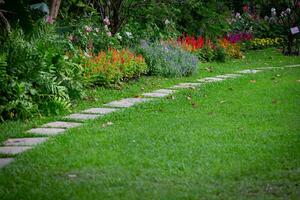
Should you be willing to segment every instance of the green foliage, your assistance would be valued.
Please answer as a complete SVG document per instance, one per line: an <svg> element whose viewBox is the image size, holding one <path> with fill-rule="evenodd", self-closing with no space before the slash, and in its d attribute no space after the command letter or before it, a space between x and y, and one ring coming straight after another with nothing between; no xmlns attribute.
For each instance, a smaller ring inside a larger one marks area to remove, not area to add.
<svg viewBox="0 0 300 200"><path fill-rule="evenodd" d="M183 50L179 47L174 46L166 43L161 43L155 42L157 43L148 44L147 42L143 42L140 49L138 51L142 53L145 58L147 63L149 67L149 73L152 75L158 75L166 77L175 77L188 76L196 72L198 65L198 61L197 57L188 52Z"/></svg>
<svg viewBox="0 0 300 200"><path fill-rule="evenodd" d="M64 44L57 35L53 32L53 28L49 29L47 27L41 38L37 35L29 40L26 40L23 32L19 30L12 33L4 44L2 52L1 76L0 77L2 85L0 95L1 96L0 103L1 107L0 112L2 119L26 118L41 111L45 114L57 113L62 109L67 109L70 105L70 99L81 97L82 89L81 79L82 70L80 65L74 63L66 56L64 56L63 48Z"/></svg>
<svg viewBox="0 0 300 200"><path fill-rule="evenodd" d="M205 45L203 48L199 49L193 53L198 57L198 58L200 61L205 62L210 62L214 61L219 62L225 62L226 58L226 53L225 49L220 46L214 47L214 48L208 45Z"/></svg>

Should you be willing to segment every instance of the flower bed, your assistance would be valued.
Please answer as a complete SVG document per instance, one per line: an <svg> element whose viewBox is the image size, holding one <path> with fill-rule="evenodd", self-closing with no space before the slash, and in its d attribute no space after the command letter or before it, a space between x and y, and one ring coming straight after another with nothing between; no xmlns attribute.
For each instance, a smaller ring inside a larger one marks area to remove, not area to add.
<svg viewBox="0 0 300 200"><path fill-rule="evenodd" d="M136 78L143 74L147 73L147 65L144 58L140 55L135 55L127 49L122 49L124 50L119 51L115 49L110 49L107 51L102 51L98 53L98 55L87 58L84 65L84 76L90 83L100 85L105 85L107 86L120 83L121 81L125 81L129 79Z"/></svg>

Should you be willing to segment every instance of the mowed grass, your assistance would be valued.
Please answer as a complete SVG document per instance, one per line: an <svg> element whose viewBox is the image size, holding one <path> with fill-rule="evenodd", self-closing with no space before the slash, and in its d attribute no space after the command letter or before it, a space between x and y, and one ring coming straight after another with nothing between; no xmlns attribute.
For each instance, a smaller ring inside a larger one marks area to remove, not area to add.
<svg viewBox="0 0 300 200"><path fill-rule="evenodd" d="M17 157L15 162L0 171L0 199L92 199L219 199L299 199L300 169L300 68L291 68L281 70L273 70L219 83L211 83L194 90L183 90L171 98L156 100L150 103L142 104L88 123L79 128L68 130L67 134L51 138L49 141ZM102 127L106 122L113 122L112 126Z"/></svg>
<svg viewBox="0 0 300 200"><path fill-rule="evenodd" d="M109 89L100 87L96 88L91 88L87 90L84 99L74 103L73 106L69 112L63 112L55 116L49 116L35 117L28 120L22 120L10 122L0 123L0 143L10 137L32 137L24 132L32 128L38 127L45 123L61 119L61 118L69 113L77 112L87 108L96 107L100 107L105 103L123 98L130 97L140 96L142 93L151 91L158 89L169 87L180 82L196 81L198 78L212 76L228 73L231 73L238 70L253 68L268 67L279 67L287 65L300 64L300 57L294 56L287 57L282 55L278 50L272 49L264 49L266 50L251 51L246 54L245 59L237 59L229 60L224 63L199 63L199 71L191 77L175 78L168 78L145 76L141 77L140 79L131 81L125 84L118 89L114 88Z"/></svg>

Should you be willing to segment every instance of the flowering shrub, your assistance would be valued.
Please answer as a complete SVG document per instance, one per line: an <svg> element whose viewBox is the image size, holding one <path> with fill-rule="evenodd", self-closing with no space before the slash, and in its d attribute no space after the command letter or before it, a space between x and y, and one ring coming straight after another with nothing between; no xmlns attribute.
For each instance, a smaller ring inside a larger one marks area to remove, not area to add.
<svg viewBox="0 0 300 200"><path fill-rule="evenodd" d="M282 45L282 39L278 38L273 38L275 39L269 38L255 38L254 40L250 41L251 42L247 44L247 48L250 49L261 49L269 47L276 47L280 45L281 43Z"/></svg>
<svg viewBox="0 0 300 200"><path fill-rule="evenodd" d="M218 41L221 47L225 49L226 55L232 58L241 58L243 57L243 53L241 51L240 47L238 43L231 42L231 41L225 38L221 39L218 40Z"/></svg>
<svg viewBox="0 0 300 200"><path fill-rule="evenodd" d="M113 84L116 84L126 80L138 77L142 74L145 74L147 71L147 65L142 55L135 56L133 53L126 49L119 51L115 49L108 49L108 51L103 51L99 52L97 56L91 57L86 59L84 66L84 75L87 79L87 80L93 84L109 86Z"/></svg>
<svg viewBox="0 0 300 200"><path fill-rule="evenodd" d="M198 65L198 61L197 57L179 47L164 42L158 43L149 44L144 41L139 50L144 56L149 67L150 74L155 75L159 75L167 77L172 77L177 76L177 77L190 75L196 72Z"/></svg>
<svg viewBox="0 0 300 200"><path fill-rule="evenodd" d="M190 52L192 52L197 50L203 48L204 44L204 38L201 36L197 38L196 38L193 36L186 35L185 37L183 36L178 37L177 41L181 46L184 49Z"/></svg>

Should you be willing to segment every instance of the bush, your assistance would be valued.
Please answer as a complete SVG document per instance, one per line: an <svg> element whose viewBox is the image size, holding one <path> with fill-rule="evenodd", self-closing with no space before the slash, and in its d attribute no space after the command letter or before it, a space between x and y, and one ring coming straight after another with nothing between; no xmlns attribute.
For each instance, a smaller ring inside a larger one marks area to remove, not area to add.
<svg viewBox="0 0 300 200"><path fill-rule="evenodd" d="M155 43L149 44L144 41L139 50L144 56L149 67L149 73L152 75L157 75L167 77L173 77L188 76L196 72L198 65L198 61L197 57L186 51L177 46L174 46L170 44L164 43Z"/></svg>
<svg viewBox="0 0 300 200"><path fill-rule="evenodd" d="M96 57L87 58L84 67L84 74L89 83L100 85L109 86L114 84L118 84L129 79L136 78L143 74L147 72L147 65L144 59L141 55L136 56L128 50L126 49L119 51L115 49L110 49L107 51L101 51Z"/></svg>
<svg viewBox="0 0 300 200"><path fill-rule="evenodd" d="M260 49L272 47L277 47L283 43L282 39L278 38L255 38L255 39L247 43L245 43L246 48L249 49Z"/></svg>
<svg viewBox="0 0 300 200"><path fill-rule="evenodd" d="M0 78L1 85L0 94L0 115L2 120L8 119L25 118L29 117L35 113L42 112L46 114L53 113L57 113L63 109L67 109L70 105L71 99L80 97L83 89L81 81L82 70L81 66L74 63L68 57L64 55L63 48L64 44L52 29L46 28L46 31L41 32L30 39L26 40L22 31L18 30L14 31L6 40L1 51Z"/></svg>
<svg viewBox="0 0 300 200"><path fill-rule="evenodd" d="M221 39L218 40L220 41L218 41L221 47L225 49L226 55L232 58L243 58L244 56L238 43L235 43L231 42L225 38Z"/></svg>

